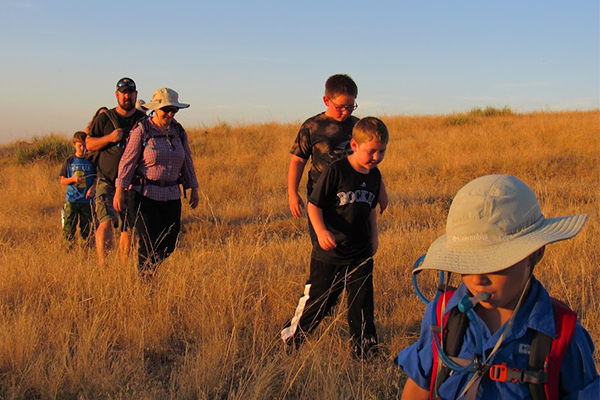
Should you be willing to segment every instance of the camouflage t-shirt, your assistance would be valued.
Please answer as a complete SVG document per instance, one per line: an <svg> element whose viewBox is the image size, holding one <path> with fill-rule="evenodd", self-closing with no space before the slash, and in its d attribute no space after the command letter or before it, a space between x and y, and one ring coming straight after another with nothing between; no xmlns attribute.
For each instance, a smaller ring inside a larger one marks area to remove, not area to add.
<svg viewBox="0 0 600 400"><path fill-rule="evenodd" d="M290 151L294 155L306 160L311 159L311 168L309 172L307 186L308 194L310 195L320 175L325 168L332 163L352 153L350 146L353 127L359 119L352 115L341 123L328 116L323 112L306 120L301 127L294 143Z"/></svg>

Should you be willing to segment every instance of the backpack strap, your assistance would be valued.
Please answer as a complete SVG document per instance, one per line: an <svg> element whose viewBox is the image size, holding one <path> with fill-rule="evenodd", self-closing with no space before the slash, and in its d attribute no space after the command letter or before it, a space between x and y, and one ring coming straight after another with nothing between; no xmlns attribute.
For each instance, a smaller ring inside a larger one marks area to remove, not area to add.
<svg viewBox="0 0 600 400"><path fill-rule="evenodd" d="M115 130L121 128L118 118L116 115L116 109L112 109L105 112L105 113L111 122ZM116 146L120 147L122 146L124 147L126 143L126 139L122 138L119 142L116 143Z"/></svg>
<svg viewBox="0 0 600 400"><path fill-rule="evenodd" d="M500 365L493 365L490 370L490 378L497 381L508 382L518 382L528 384L530 393L533 400L560 400L560 378L561 366L567 351L577 323L577 315L563 303L556 299L551 298L555 323L556 336L554 338L538 331L534 332L530 350L527 370L508 367L505 362Z"/></svg>
<svg viewBox="0 0 600 400"><path fill-rule="evenodd" d="M560 375L562 363L568 349L576 327L577 321L577 314L573 311L565 304L559 300L551 298L554 312L556 331L556 336L553 338L538 332L532 343L528 368L534 370L546 370L548 377L547 383L543 385L530 384L529 386L532 397L535 400L541 399L554 400L558 400L560 396Z"/></svg>
<svg viewBox="0 0 600 400"><path fill-rule="evenodd" d="M536 331L533 338L530 350L530 355L528 363L528 370L545 371L547 368L546 360L552 346L553 338L541 332ZM548 377L546 377L546 382L543 384L529 384L529 390L533 400L542 400L547 399L546 392L546 385L553 385L553 383L548 381Z"/></svg>
<svg viewBox="0 0 600 400"><path fill-rule="evenodd" d="M433 363L432 374L430 382L430 399L435 399L439 388L443 382L440 371L443 367L443 363L441 361L435 345L432 342L433 354ZM444 291L434 301L436 320L431 322L438 325L440 328L439 332L432 332L432 335L438 335L441 340L443 337L441 327L444 325L438 321L442 320L442 310L444 303L445 305L454 293L454 291Z"/></svg>
<svg viewBox="0 0 600 400"><path fill-rule="evenodd" d="M563 303L555 298L551 298L554 312L556 331L556 336L553 338L540 332L536 331L532 341L527 370L520 370L507 367L506 364L490 366L490 379L501 381L518 381L522 383L528 383L531 396L533 400L559 400L560 396L559 384L561 366L569 346L576 327L577 319L576 313ZM456 357L460 351L469 322L468 318L455 307L445 315L441 330L431 333L441 335L445 352L451 357ZM433 365L430 389L430 399L436 399L440 387L449 376L451 371L439 358L435 346L433 346ZM445 306L455 291L442 292L435 305L437 321L442 321L442 313Z"/></svg>
<svg viewBox="0 0 600 400"><path fill-rule="evenodd" d="M114 112L117 112L113 109L109 110L107 110L106 113L107 116L113 125L113 126L115 130L120 128L120 124L117 117L115 116Z"/></svg>
<svg viewBox="0 0 600 400"><path fill-rule="evenodd" d="M99 162L100 152L102 150L97 150L95 151L88 151L86 157L90 162L96 166L97 166ZM118 119L113 113L114 109L110 110L108 110L104 113L108 117L112 124L114 129L119 129L120 125ZM120 146L121 142L118 142L117 146L118 145Z"/></svg>
<svg viewBox="0 0 600 400"><path fill-rule="evenodd" d="M152 133L149 127L149 123L150 115L137 123L141 126L142 132L142 143L144 147L148 147L148 141L153 138L166 138L170 140L178 138L181 140L181 136L183 131L183 127L177 122L174 122L172 127L175 131L174 133L158 134Z"/></svg>
<svg viewBox="0 0 600 400"><path fill-rule="evenodd" d="M154 134L150 128L149 130L149 121L152 116L147 116L137 122L136 127L139 126L141 130L142 142L142 147L152 149L148 142L151 138L167 138L172 146L171 140L179 137L181 141L181 132L183 131L183 127L178 123L173 125L177 131L177 133L161 134ZM162 187L169 187L183 184L183 178L181 173L177 181L160 181L147 179L135 174L132 181L133 184L144 186L151 185ZM185 199L186 197L185 188L183 192ZM140 158L144 156L141 153Z"/></svg>
<svg viewBox="0 0 600 400"><path fill-rule="evenodd" d="M444 316L442 315L446 305L455 292L455 290L449 290L444 292L439 296L435 305L436 311L437 322L442 327L438 333L434 332L431 333L440 336L440 341L443 345L444 350L447 355L451 357L457 357L464 341L464 337L468 326L469 320L466 314L459 311L458 307L454 307ZM450 375L451 369L443 363L440 359L435 346L432 343L434 360L433 365L430 389L430 393L431 399L436 399L440 387ZM439 322L443 320L443 324Z"/></svg>

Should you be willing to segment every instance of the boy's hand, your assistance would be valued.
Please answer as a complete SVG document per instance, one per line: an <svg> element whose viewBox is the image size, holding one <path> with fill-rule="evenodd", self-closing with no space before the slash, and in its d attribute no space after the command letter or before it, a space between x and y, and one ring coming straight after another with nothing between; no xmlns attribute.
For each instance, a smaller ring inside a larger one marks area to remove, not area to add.
<svg viewBox="0 0 600 400"><path fill-rule="evenodd" d="M95 196L95 186L93 186L89 188L86 194L86 198L94 198Z"/></svg>
<svg viewBox="0 0 600 400"><path fill-rule="evenodd" d="M331 232L327 230L325 230L318 233L317 232L318 241L320 246L323 250L328 251L333 249L338 246L337 245L335 238Z"/></svg>
<svg viewBox="0 0 600 400"><path fill-rule="evenodd" d="M296 193L294 194L290 194L289 199L289 204L290 210L293 216L297 219L299 219L303 214L302 210L305 208L302 198Z"/></svg>
<svg viewBox="0 0 600 400"><path fill-rule="evenodd" d="M386 187L382 179L381 184L381 188L380 190L378 202L380 207L380 214L384 214L383 213L388 206L389 204L389 199Z"/></svg>
<svg viewBox="0 0 600 400"><path fill-rule="evenodd" d="M80 183L84 181L85 181L85 177L81 176L74 176L73 179L74 181L72 182L78 184Z"/></svg>

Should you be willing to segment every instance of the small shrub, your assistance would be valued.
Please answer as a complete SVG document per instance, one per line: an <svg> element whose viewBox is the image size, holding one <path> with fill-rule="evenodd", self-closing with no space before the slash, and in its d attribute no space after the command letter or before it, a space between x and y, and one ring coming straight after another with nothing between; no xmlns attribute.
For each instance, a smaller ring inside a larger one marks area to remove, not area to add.
<svg viewBox="0 0 600 400"><path fill-rule="evenodd" d="M457 114L454 114L448 117L445 121L445 125L448 126L460 126L462 125L475 123L477 121L472 116L461 113Z"/></svg>
<svg viewBox="0 0 600 400"><path fill-rule="evenodd" d="M490 106L488 106L484 109L477 107L472 109L469 113L469 115L476 117L506 116L514 115L513 111L507 106L501 109Z"/></svg>
<svg viewBox="0 0 600 400"><path fill-rule="evenodd" d="M478 118L498 116L507 116L514 115L514 113L507 105L503 108L497 108L490 106L488 106L483 109L479 107L472 108L468 113L451 114L445 121L445 126L459 126L467 124L476 124Z"/></svg>
<svg viewBox="0 0 600 400"><path fill-rule="evenodd" d="M31 143L23 142L17 143L15 153L17 164L24 164L38 160L57 161L61 161L65 159L73 152L73 148L71 142L63 137L55 134L51 134L46 136L33 138Z"/></svg>

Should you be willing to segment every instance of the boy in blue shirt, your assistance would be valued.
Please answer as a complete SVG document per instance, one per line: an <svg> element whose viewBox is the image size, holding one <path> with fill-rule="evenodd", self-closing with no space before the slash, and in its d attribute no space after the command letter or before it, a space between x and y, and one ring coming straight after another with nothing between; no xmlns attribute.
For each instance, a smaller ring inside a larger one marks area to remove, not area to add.
<svg viewBox="0 0 600 400"><path fill-rule="evenodd" d="M66 242L68 248L70 248L75 237L77 227L79 224L81 238L85 243L89 245L89 237L93 222L93 217L92 210L95 191L95 183L96 171L94 165L84 157L86 151L85 144L86 134L80 130L73 135L73 145L75 149L75 154L68 157L63 164L60 174L60 181L62 185L68 185L66 195L66 201L63 212L63 236Z"/></svg>
<svg viewBox="0 0 600 400"><path fill-rule="evenodd" d="M305 339L307 334L314 330L335 304L342 291L347 289L348 307L348 321L353 353L357 357L367 356L376 352L377 336L373 316L374 312L373 291L373 258L378 246L377 214L375 209L382 189L381 174L377 166L384 158L389 136L386 126L378 118L366 117L355 124L350 142L352 154L329 165L320 176L309 198L308 213L316 236L311 257L310 275L293 317L281 332L282 341L292 346L299 346Z"/></svg>
<svg viewBox="0 0 600 400"><path fill-rule="evenodd" d="M418 342L400 352L395 362L409 375L401 399L529 399L541 397L551 399L598 399L600 382L593 358L594 345L589 335L570 310L572 331L569 341L561 328L567 325L567 318L561 315L560 308L533 274L534 267L543 256L546 244L572 238L580 232L588 216L582 215L558 218L545 218L535 195L527 185L515 177L506 175L491 175L478 178L463 187L456 195L449 210L446 232L431 245L423 262L414 272L425 270L441 270L461 274L463 283L451 296L442 295L429 305L425 313ZM531 368L530 355L542 340L533 339L545 335L551 344L564 343L563 359L553 369L550 356L542 369ZM449 338L461 329L451 327L450 321L458 319L458 309L469 317L462 325L465 330L453 347ZM457 354L448 354L451 347L457 348ZM469 303L473 307L469 315Z"/></svg>

